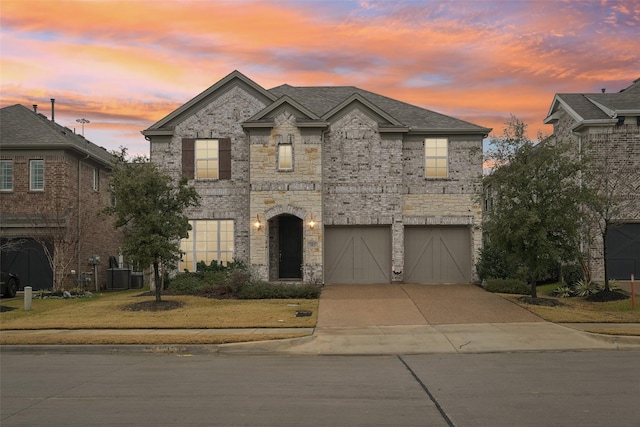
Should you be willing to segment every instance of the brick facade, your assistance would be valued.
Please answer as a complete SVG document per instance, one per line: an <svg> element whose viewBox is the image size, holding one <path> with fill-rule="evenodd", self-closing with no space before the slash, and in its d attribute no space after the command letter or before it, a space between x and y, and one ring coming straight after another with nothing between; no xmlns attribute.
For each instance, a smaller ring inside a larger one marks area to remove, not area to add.
<svg viewBox="0 0 640 427"><path fill-rule="evenodd" d="M482 159L482 139L487 129L476 127L469 131L451 131L443 136L449 140L449 174L446 179L426 180L424 142L429 130L411 132L396 123L397 131L384 122L392 120L363 101L351 103L322 117L316 116L288 98L283 101L253 84L237 72L232 74L144 132L151 143L151 159L176 178L181 175L182 138L231 138L232 173L230 180L194 180L190 182L202 197L201 206L190 211L189 216L194 219L233 219L235 228L234 257L249 263L260 278L274 281L278 279L277 217L289 214L303 221L301 282L323 282L324 226L388 225L392 234L393 281L403 281L404 247L404 225L455 225L467 227L471 234L473 263L481 244L481 210L475 196L481 189ZM292 142L293 170L277 170L278 141ZM259 230L251 224L258 220L264 225ZM313 229L309 224L311 218L317 224Z"/></svg>
<svg viewBox="0 0 640 427"><path fill-rule="evenodd" d="M640 223L640 78L634 84L618 93L574 94L557 94L552 105L550 114L544 122L553 124L554 136L557 140L570 141L575 148L575 154L579 153L591 164L592 183L603 192L606 187L612 188L609 195L618 199L608 220L615 224ZM582 250L589 255L587 260L592 280L604 281L604 260L601 224L594 222L586 225Z"/></svg>
<svg viewBox="0 0 640 427"><path fill-rule="evenodd" d="M84 271L91 280L91 286L94 290L93 266L88 263L89 257L96 255L102 260L98 266L98 286L104 289L109 255L117 255L123 240L122 232L113 231L111 219L100 212L110 203L108 154L102 148L101 157L97 158L87 152L82 153L77 150L76 140L82 137L70 134L71 142L55 143L55 132L66 129L53 123L46 123L47 130L38 134L42 139L36 147L22 140L10 140L7 128L13 126L15 117L21 119L16 123L18 127L27 126L34 128L46 119L20 106L4 108L19 111L17 116L3 114L3 139L1 147L0 159L13 161L13 190L0 192L0 234L3 239L14 239L65 240L54 250L58 254L62 253L61 246L65 247L64 259L69 261L61 278L65 288L75 287ZM29 185L29 160L44 159L44 191L31 191ZM29 285L36 289L51 289L51 283L29 283L23 279L21 286ZM94 174L97 170L97 189L94 189ZM48 135L49 126L53 132L54 138ZM83 138L81 144L91 144ZM35 125L29 122L35 119Z"/></svg>

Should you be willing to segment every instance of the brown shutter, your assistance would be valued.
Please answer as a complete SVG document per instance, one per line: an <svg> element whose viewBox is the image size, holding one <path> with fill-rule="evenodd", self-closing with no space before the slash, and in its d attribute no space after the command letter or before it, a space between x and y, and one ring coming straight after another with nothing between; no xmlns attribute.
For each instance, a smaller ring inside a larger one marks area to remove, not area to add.
<svg viewBox="0 0 640 427"><path fill-rule="evenodd" d="M219 138L219 179L231 179L231 142L230 138Z"/></svg>
<svg viewBox="0 0 640 427"><path fill-rule="evenodd" d="M188 179L194 179L195 173L195 138L182 138L182 175Z"/></svg>

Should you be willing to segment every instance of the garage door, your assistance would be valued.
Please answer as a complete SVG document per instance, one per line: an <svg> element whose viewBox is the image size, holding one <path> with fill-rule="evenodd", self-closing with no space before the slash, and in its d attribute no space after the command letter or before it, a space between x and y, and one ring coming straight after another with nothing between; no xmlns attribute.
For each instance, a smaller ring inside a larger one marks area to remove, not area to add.
<svg viewBox="0 0 640 427"><path fill-rule="evenodd" d="M471 260L471 234L468 227L405 227L405 266L404 279L405 283L470 283L472 265Z"/></svg>
<svg viewBox="0 0 640 427"><path fill-rule="evenodd" d="M389 227L326 227L325 232L325 283L359 284L370 283L390 283L391 277L391 235Z"/></svg>
<svg viewBox="0 0 640 427"><path fill-rule="evenodd" d="M608 233L607 239L608 245L608 258L607 262L608 274L611 279L624 280L629 280L632 272L636 278L640 277L640 223L627 223L613 226Z"/></svg>

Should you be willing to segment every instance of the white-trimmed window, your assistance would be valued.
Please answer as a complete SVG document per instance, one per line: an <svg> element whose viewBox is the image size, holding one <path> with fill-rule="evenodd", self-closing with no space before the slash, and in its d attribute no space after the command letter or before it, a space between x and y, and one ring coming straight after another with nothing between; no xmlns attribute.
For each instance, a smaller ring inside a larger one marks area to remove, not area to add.
<svg viewBox="0 0 640 427"><path fill-rule="evenodd" d="M30 160L30 191L44 191L44 159L36 159L34 160Z"/></svg>
<svg viewBox="0 0 640 427"><path fill-rule="evenodd" d="M234 224L233 220L191 220L189 222L192 227L188 238L181 240L180 245L181 249L184 253L180 265L180 270L196 271L196 266L199 261L203 261L208 265L214 260L224 265L233 261L234 241Z"/></svg>
<svg viewBox="0 0 640 427"><path fill-rule="evenodd" d="M195 175L196 179L219 179L219 139L197 139L195 142Z"/></svg>
<svg viewBox="0 0 640 427"><path fill-rule="evenodd" d="M93 168L93 178L92 187L94 191L99 191L99 169L97 168Z"/></svg>
<svg viewBox="0 0 640 427"><path fill-rule="evenodd" d="M0 191L13 191L13 160L0 160Z"/></svg>
<svg viewBox="0 0 640 427"><path fill-rule="evenodd" d="M287 137L286 141L283 142L282 135L277 135L278 153L278 157L277 161L278 165L278 170L285 171L289 171L293 170L293 145L294 137L291 133Z"/></svg>
<svg viewBox="0 0 640 427"><path fill-rule="evenodd" d="M444 178L448 177L448 138L426 138L424 143L425 147L425 178Z"/></svg>

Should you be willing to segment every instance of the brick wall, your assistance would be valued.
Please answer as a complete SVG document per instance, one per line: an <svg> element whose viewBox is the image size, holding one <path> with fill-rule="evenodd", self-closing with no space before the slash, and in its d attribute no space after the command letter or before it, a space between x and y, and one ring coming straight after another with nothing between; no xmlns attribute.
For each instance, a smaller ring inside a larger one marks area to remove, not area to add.
<svg viewBox="0 0 640 427"><path fill-rule="evenodd" d="M480 138L450 137L449 176L446 180L427 180L424 176L424 136L409 136L398 133L378 133L378 121L357 107L346 110L336 117L328 129L298 128L294 114L285 108L275 111L273 128L251 128L245 132L240 125L266 106L239 85L220 95L175 127L174 136L169 140L154 139L151 145L151 158L176 179L181 175L182 138L229 137L232 142L232 180L192 181L202 199L202 206L189 210L189 216L194 219L234 219L235 229L235 256L249 261L260 278L267 279L277 277L277 252L273 237L277 230L274 219L281 214L294 215L304 220L303 245L303 281L322 281L323 245L323 227L329 225L390 225L393 236L393 266L403 266L404 225L429 224L454 224L468 226L472 229L475 255L480 246L480 232L472 227L480 223L480 207L474 196L481 188L482 158L482 142ZM277 135L293 136L294 167L292 171L278 171L277 166ZM252 225L258 215L263 223L262 230L256 230ZM312 216L318 225L312 231L307 222ZM393 280L402 280L402 275L396 275Z"/></svg>
<svg viewBox="0 0 640 427"><path fill-rule="evenodd" d="M572 133L571 128L577 123L565 110L559 110L558 120L554 125L554 134L557 140L571 141L576 148L576 153L580 147L583 153L592 165L596 174L600 174L602 182L594 184L601 189L605 187L604 178L610 179L610 185L617 187L615 192L623 197L619 204L619 214L611 217L612 221L623 222L640 222L640 129L637 125L635 117L628 117L623 125L585 127L580 133ZM584 237L583 249L589 254L588 261L592 279L598 281L604 281L604 266L603 243L599 225L595 223L585 225L587 230Z"/></svg>
<svg viewBox="0 0 640 427"><path fill-rule="evenodd" d="M2 159L13 159L14 187L13 192L4 192L0 194L1 199L0 216L4 218L2 228L2 237L15 238L64 239L64 243L59 244L66 248L65 259L70 260L66 270L64 282L66 288L75 287L81 271L94 271L87 263L89 256L98 255L103 260L101 270L105 266L109 255L117 254L117 250L123 239L122 233L114 231L111 226L111 219L101 214L102 209L110 202L110 197L108 181L109 175L107 170L90 160L82 161L69 152L58 150L32 152L3 150ZM29 163L30 159L45 159L45 178L44 191L29 191ZM93 169L99 168L100 183L97 193L93 188ZM105 285L105 275L99 273L98 283L101 288ZM51 284L31 284L43 288L50 288ZM53 229L47 228L54 223L59 226ZM91 282L95 290L95 281Z"/></svg>

